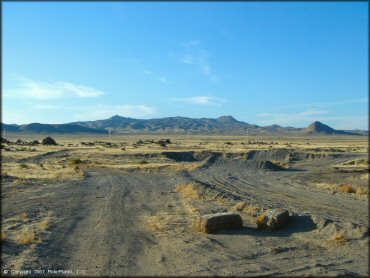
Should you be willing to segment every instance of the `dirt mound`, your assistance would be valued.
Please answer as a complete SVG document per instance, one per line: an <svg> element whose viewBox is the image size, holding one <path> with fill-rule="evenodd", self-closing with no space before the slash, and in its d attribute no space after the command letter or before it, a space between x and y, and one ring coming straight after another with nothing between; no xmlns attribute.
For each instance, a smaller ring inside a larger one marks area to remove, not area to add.
<svg viewBox="0 0 370 278"><path fill-rule="evenodd" d="M249 160L257 160L262 161L269 160L284 161L288 161L288 159L291 153L292 152L286 149L277 149L275 150L254 150L249 152L245 157Z"/></svg>
<svg viewBox="0 0 370 278"><path fill-rule="evenodd" d="M253 166L259 170L276 171L281 171L286 169L277 164L268 160L265 161L256 161Z"/></svg>
<svg viewBox="0 0 370 278"><path fill-rule="evenodd" d="M188 162L203 161L210 158L217 157L221 156L221 153L207 151L197 152L191 151L187 151L189 152L162 152L162 155L167 158L174 160L178 162Z"/></svg>
<svg viewBox="0 0 370 278"><path fill-rule="evenodd" d="M343 155L339 154L327 153L311 153L295 152L291 152L288 157L288 161L310 160L318 159L333 158L337 158Z"/></svg>
<svg viewBox="0 0 370 278"><path fill-rule="evenodd" d="M262 161L269 160L285 162L304 160L324 159L327 158L336 158L341 156L343 154L334 153L320 152L314 153L316 152L299 152L286 149L277 149L275 150L253 150L246 154L246 158L249 160L253 160Z"/></svg>

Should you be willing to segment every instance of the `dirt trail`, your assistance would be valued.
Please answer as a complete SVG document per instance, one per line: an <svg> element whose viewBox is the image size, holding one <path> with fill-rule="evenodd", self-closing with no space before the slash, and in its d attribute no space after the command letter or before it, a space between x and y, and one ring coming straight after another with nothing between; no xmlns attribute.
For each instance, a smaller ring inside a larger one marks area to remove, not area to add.
<svg viewBox="0 0 370 278"><path fill-rule="evenodd" d="M6 218L26 210L35 211L40 209L55 211L56 219L49 236L37 246L31 259L26 260L22 268L55 269L72 269L76 275L78 270L84 270L88 276L177 275L347 275L352 274L367 275L367 255L363 251L366 246L366 238L343 246L315 243L311 241L315 234L313 226L308 222L298 222L287 228L276 232L258 231L255 226L245 223L243 230L225 231L212 235L204 235L193 232L190 226L194 216L184 205L183 199L174 191L177 183L189 181L199 181L211 184L223 191L242 200L260 203L272 207L281 206L300 212L306 212L320 215L325 218L345 223L353 223L366 226L368 221L367 200L363 200L332 195L325 192L313 191L302 182L316 172L301 171L267 172L250 168L243 160L216 160L213 164L194 173L148 172L132 172L104 169L88 171L86 180L54 184L41 189L36 197L30 192L22 192L17 195L8 197L2 202L3 216ZM163 229L152 230L148 221L151 217L169 220ZM315 169L322 169L341 159L325 159L315 162ZM12 268L11 262L6 260L3 268ZM5 253L10 251L10 246L5 246ZM306 171L310 164L302 164Z"/></svg>

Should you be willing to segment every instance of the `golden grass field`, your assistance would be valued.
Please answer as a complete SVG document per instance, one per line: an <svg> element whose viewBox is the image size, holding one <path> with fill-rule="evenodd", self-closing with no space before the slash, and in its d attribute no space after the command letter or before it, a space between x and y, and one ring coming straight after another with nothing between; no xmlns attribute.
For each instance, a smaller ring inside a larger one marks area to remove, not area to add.
<svg viewBox="0 0 370 278"><path fill-rule="evenodd" d="M149 135L113 135L109 138L100 136L54 135L59 146L46 146L42 145L32 146L25 146L11 145L4 149L2 153L3 160L2 171L3 176L11 176L18 180L44 180L49 181L83 177L83 173L79 168L104 168L153 170L157 169L180 170L193 170L201 165L197 163L175 163L162 159L144 159L140 158L128 160L121 158L126 155L143 154L156 154L166 151L203 151L243 153L253 150L270 150L284 148L311 153L334 152L366 152L368 148L366 137L292 137L288 138L231 136L171 136ZM28 159L53 152L59 152L66 151L65 157L49 157L41 163L20 163L19 160ZM172 143L163 148L157 144L144 144L138 147L133 145L136 141L153 139L157 140L170 137ZM20 135L8 135L7 139L14 141L20 138L28 141L37 140L41 141L44 136L36 135ZM80 142L102 141L117 144L111 147L103 146L83 146ZM363 161L355 164L339 165L343 167L357 166L367 168L368 162Z"/></svg>

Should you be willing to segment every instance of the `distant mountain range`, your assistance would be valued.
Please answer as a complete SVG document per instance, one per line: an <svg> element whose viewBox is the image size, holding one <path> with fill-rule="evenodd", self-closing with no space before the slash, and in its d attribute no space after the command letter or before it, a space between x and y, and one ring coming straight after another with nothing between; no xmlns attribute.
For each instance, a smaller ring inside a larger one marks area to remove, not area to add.
<svg viewBox="0 0 370 278"><path fill-rule="evenodd" d="M320 122L314 122L306 128L282 127L278 125L274 125L262 127L239 121L230 116L222 116L216 119L208 118L202 118L198 119L183 117L171 117L156 119L137 119L122 117L117 115L104 120L90 121L82 121L64 124L47 124L33 123L25 125L16 125L2 124L2 131L9 132L38 133L107 133L110 131L113 133L153 133L192 134L249 134L253 135L272 134L290 134L313 135L368 135L368 131L364 130L336 130Z"/></svg>

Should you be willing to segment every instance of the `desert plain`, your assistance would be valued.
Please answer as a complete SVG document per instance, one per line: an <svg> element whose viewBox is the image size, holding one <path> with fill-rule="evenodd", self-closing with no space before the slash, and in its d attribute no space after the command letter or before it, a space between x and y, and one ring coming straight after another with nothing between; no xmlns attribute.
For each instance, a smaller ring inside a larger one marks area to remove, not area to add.
<svg viewBox="0 0 370 278"><path fill-rule="evenodd" d="M258 276L335 276L346 275L369 276L368 255L369 223L368 207L369 187L368 136L259 136L127 135L51 135L58 145L33 144L33 140L40 140L48 135L32 134L6 134L7 142L2 143L1 156L2 240L2 273L30 270L32 275L52 276L54 271L66 271L64 275L85 276L131 276L135 275L176 276ZM228 211L238 213L242 217L243 227L239 229L222 229L212 234L200 233L194 229L193 221L202 215ZM256 221L259 215L276 207L289 210L290 221L287 226L275 231L257 229Z"/></svg>

